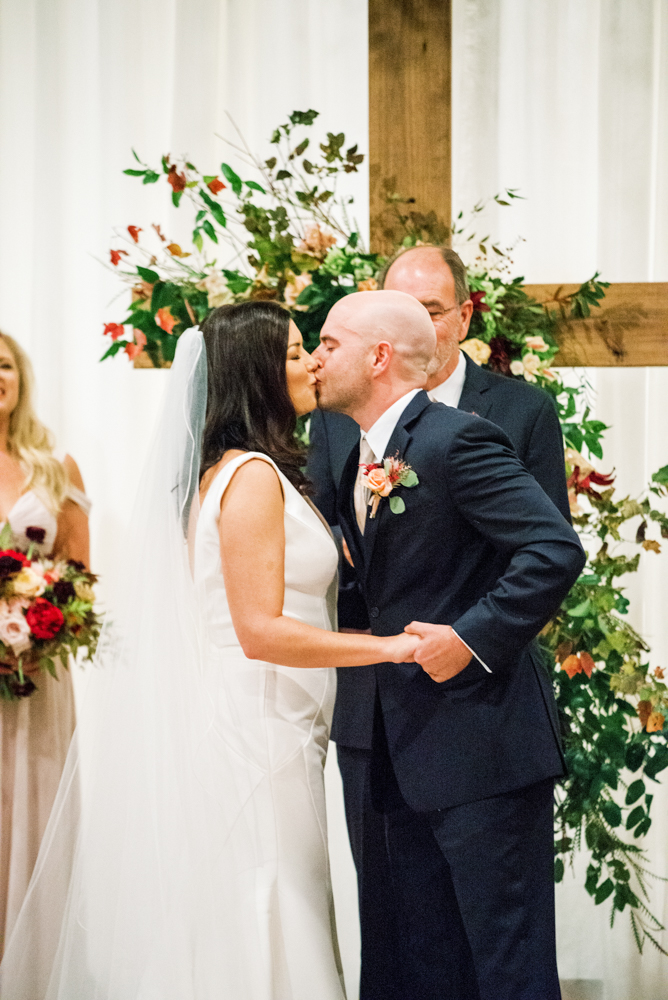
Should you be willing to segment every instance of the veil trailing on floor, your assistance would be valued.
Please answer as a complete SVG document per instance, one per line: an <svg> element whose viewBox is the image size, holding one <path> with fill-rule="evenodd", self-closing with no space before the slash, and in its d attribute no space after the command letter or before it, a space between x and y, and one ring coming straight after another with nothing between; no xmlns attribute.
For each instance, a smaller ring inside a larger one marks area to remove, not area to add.
<svg viewBox="0 0 668 1000"><path fill-rule="evenodd" d="M254 998L253 970L258 964L258 941L248 874L262 867L252 809L243 809L253 790L238 783L221 721L226 715L215 709L206 650L207 638L189 562L187 535L197 509L200 446L206 406L206 359L202 335L194 328L180 337L161 418L142 480L129 537L122 552L126 599L106 628L95 659L80 719L28 893L0 969L0 996L5 1000L219 1000L224 996Z"/></svg>

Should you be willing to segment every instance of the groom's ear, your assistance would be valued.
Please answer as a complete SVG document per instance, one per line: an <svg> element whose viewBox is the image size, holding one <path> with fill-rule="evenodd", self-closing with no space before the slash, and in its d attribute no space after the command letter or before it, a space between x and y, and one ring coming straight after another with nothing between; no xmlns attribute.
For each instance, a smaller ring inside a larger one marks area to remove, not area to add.
<svg viewBox="0 0 668 1000"><path fill-rule="evenodd" d="M373 353L373 364L372 373L373 377L378 377L386 372L391 362L394 352L393 346L388 342L382 341L375 345Z"/></svg>

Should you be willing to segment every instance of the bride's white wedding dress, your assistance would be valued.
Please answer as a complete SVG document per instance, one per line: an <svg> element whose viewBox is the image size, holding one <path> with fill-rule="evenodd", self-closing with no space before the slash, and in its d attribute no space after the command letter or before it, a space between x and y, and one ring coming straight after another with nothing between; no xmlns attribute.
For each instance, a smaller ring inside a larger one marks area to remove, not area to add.
<svg viewBox="0 0 668 1000"><path fill-rule="evenodd" d="M201 333L193 329L180 337L163 411L148 456L128 538L119 540L118 562L125 583L95 655L77 728L30 886L0 968L1 1000L345 1000L333 916L327 845L323 771L335 686L335 670L290 668L246 659L237 640L228 609L220 560L218 526L221 497L236 469L255 455L240 455L217 474L194 521L202 433L206 406L206 361ZM285 500L285 614L322 629L334 628L337 548L315 510L279 472Z"/></svg>
<svg viewBox="0 0 668 1000"><path fill-rule="evenodd" d="M246 658L239 644L229 612L221 566L219 532L220 502L236 469L251 459L262 459L276 468L285 498L285 615L321 629L335 629L338 554L331 534L318 514L265 455L249 452L227 463L213 480L200 510L195 539L194 576L203 603L208 634L205 654L213 671L215 699L214 737L233 750L236 787L244 789L245 810L257 835L255 866L243 873L245 907L238 915L238 952L243 955L246 941L261 941L261 951L246 953L246 960L256 977L255 991L246 995L269 1000L339 1000L344 996L336 937L328 857L323 773L337 679L334 670L291 668Z"/></svg>

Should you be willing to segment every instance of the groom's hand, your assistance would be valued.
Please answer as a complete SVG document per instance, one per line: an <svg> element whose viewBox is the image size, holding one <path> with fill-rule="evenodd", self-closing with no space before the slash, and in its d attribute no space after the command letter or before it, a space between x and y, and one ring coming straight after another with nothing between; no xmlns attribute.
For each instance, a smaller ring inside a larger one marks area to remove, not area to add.
<svg viewBox="0 0 668 1000"><path fill-rule="evenodd" d="M434 681L441 683L455 677L468 665L472 658L471 652L456 634L450 626L412 621L404 630L408 633L417 635L421 638L414 654L414 661L421 665Z"/></svg>

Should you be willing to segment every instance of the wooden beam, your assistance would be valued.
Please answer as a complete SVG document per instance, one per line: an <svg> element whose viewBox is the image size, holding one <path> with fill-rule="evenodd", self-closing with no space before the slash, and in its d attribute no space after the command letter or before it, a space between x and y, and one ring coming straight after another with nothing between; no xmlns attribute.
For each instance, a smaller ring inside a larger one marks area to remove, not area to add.
<svg viewBox="0 0 668 1000"><path fill-rule="evenodd" d="M591 317L586 320L570 320L561 324L557 334L560 350L554 362L555 366L626 367L635 366L668 366L668 283L654 282L611 284L600 309L593 309ZM577 289L578 285L526 285L524 291L542 303L547 303L549 308L556 308L555 297L569 294Z"/></svg>
<svg viewBox="0 0 668 1000"><path fill-rule="evenodd" d="M438 222L449 228L451 221L451 0L369 0L369 143L371 244L374 250L387 253L397 241L396 215L387 206L387 194L397 194L414 199L411 209L417 213L435 213Z"/></svg>

